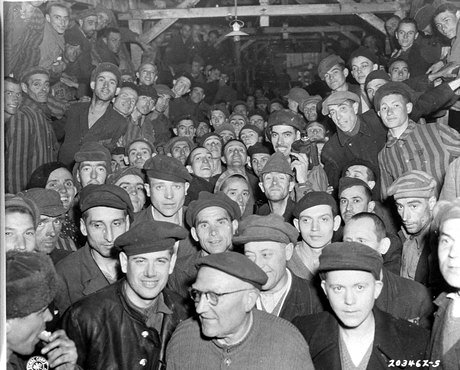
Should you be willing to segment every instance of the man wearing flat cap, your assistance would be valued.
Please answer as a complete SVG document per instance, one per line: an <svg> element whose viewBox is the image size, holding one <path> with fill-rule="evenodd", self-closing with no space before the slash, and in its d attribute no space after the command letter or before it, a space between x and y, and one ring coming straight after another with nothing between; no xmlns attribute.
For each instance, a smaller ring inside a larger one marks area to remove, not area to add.
<svg viewBox="0 0 460 370"><path fill-rule="evenodd" d="M170 288L185 297L188 297L188 290L191 285L196 279L197 271L195 264L198 259L206 255L224 252L232 248L232 239L238 228L238 221L241 216L241 211L237 203L221 192L215 194L203 191L198 194L198 199L191 202L187 208L186 217L186 221L191 230L191 234L193 238L199 245L199 250L193 252L178 258L176 266L168 284Z"/></svg>
<svg viewBox="0 0 460 370"><path fill-rule="evenodd" d="M368 119L369 115L363 116L358 114L359 100L359 96L352 92L348 91L339 91L332 93L329 97L324 100L322 107L322 113L329 116L333 121L337 128L337 132L333 134L327 143L323 147L321 155L321 160L329 180L329 184L337 189L339 177L344 165L353 159L357 158L366 160L377 165L377 156L380 150L384 147L386 136L386 131L384 127L374 114L374 119Z"/></svg>
<svg viewBox="0 0 460 370"><path fill-rule="evenodd" d="M121 75L117 66L108 62L102 62L92 71L90 87L93 92L91 101L73 104L66 114L65 123L65 136L64 141L59 151L59 161L67 165L71 165L75 154L79 150L83 143L91 141L96 141L107 147L110 151L115 147L118 140L125 134L127 127L127 122L126 118L112 108L111 101L118 94L121 83Z"/></svg>
<svg viewBox="0 0 460 370"><path fill-rule="evenodd" d="M181 297L165 288L169 276L173 270L176 259L175 244L187 236L187 230L172 223L151 220L134 225L131 229L117 238L115 242L121 269L125 275L123 279L73 304L63 317L63 326L76 344L78 351L78 364L85 369L108 369L113 368L130 370L141 367L153 369L165 369L165 350L173 331L180 322L188 317L186 308L181 304Z"/></svg>
<svg viewBox="0 0 460 370"><path fill-rule="evenodd" d="M434 177L437 183L437 192L443 182L446 170L450 162L460 156L460 133L444 124L434 123L420 125L411 120L409 115L413 107L410 94L395 82L386 84L378 89L374 99L375 108L383 123L389 129L386 143L378 155L381 181L381 197L384 201L388 196L388 188L397 178L407 171L416 170L424 171Z"/></svg>
<svg viewBox="0 0 460 370"><path fill-rule="evenodd" d="M262 286L267 283L267 276L258 266L243 255L235 252L225 252L209 255L197 261L198 275L190 291L190 295L194 302L198 318L192 318L180 324L174 333L168 346L166 358L168 369L199 369L208 370L222 368L273 370L278 369L313 369L308 347L298 331L288 321L259 310L254 309Z"/></svg>
<svg viewBox="0 0 460 370"><path fill-rule="evenodd" d="M314 366L319 369L356 368L382 370L392 366L392 361L400 360L423 360L429 337L428 331L405 320L398 319L378 309L374 304L382 289L381 273L383 261L380 253L363 244L352 242L339 242L328 245L321 254L319 267L322 288L329 302L333 312L323 312L318 314L296 318L293 322L299 329L309 344Z"/></svg>
<svg viewBox="0 0 460 370"><path fill-rule="evenodd" d="M113 245L116 238L128 230L130 225L133 221L134 210L129 196L125 190L115 185L91 185L83 188L80 194L80 208L82 216L80 223L80 229L83 235L87 237L87 243L82 248L63 259L55 267L65 284L65 288L58 292L56 303L62 312L74 302L111 284L118 280L120 274L118 261L114 255Z"/></svg>
<svg viewBox="0 0 460 370"><path fill-rule="evenodd" d="M91 142L84 143L74 157L75 164L73 170L73 175L79 185L82 188L90 184L101 185L105 183L107 177L111 172L111 155L108 149L98 142L89 141Z"/></svg>
<svg viewBox="0 0 460 370"><path fill-rule="evenodd" d="M23 369L50 368L80 369L76 364L77 352L74 342L68 338L65 331L61 329L52 333L45 330L46 323L51 321L53 317L48 307L54 299L59 284L57 275L51 260L45 255L31 252L8 251L5 256L6 266L6 323L5 327L6 335L6 370ZM27 357L33 353L38 342L44 343L40 353L44 356L34 356L27 361Z"/></svg>
<svg viewBox="0 0 460 370"><path fill-rule="evenodd" d="M402 225L401 230L398 235L403 243L400 276L417 281L423 284L431 287L435 282L437 275L437 269L433 262L433 257L431 247L434 240L434 231L431 226L433 217L433 210L437 201L436 180L424 171L413 170L405 173L396 180L388 189L388 195L393 197L397 211L401 219Z"/></svg>
<svg viewBox="0 0 460 370"><path fill-rule="evenodd" d="M251 215L242 219L238 235L233 238L233 243L244 247L244 254L267 274L268 279L261 289L260 295L256 302L256 308L291 321L296 317L312 314L322 311L321 305L314 289L309 282L294 275L286 267L287 262L292 256L294 245L297 241L299 232L292 225L284 221L282 217L274 214L265 216Z"/></svg>

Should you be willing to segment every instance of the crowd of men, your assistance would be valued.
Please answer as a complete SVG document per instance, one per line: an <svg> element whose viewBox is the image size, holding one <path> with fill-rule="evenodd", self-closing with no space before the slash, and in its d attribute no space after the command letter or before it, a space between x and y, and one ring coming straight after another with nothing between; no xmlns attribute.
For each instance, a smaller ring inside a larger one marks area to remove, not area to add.
<svg viewBox="0 0 460 370"><path fill-rule="evenodd" d="M136 34L117 26L112 13L101 6L74 11L64 2L21 2L6 6L4 105L5 149L5 221L7 370L48 367L62 369L373 369L424 367L452 370L460 368L460 134L457 91L460 87L460 9L451 4L427 5L413 18L398 19L390 35L395 47L386 64L370 48L360 47L350 53L347 63L337 53L322 57L316 72L327 88L323 95L315 95L310 88L293 87L283 96L265 96L261 88L241 101L219 63L218 33L211 31L204 42L197 28L184 22L161 58L152 56ZM138 42L145 50L141 65L135 71L125 45Z"/></svg>

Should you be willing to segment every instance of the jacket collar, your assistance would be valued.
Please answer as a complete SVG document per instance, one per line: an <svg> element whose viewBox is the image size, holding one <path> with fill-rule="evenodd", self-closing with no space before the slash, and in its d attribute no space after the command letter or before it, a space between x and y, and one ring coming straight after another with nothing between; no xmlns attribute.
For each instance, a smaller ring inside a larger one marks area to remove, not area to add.
<svg viewBox="0 0 460 370"><path fill-rule="evenodd" d="M401 135L399 138L394 137L391 133L392 132L388 131L387 138L386 147L391 147L395 145L399 140L406 141L406 138L415 130L416 124L415 122L409 119L409 123L407 128L406 129Z"/></svg>
<svg viewBox="0 0 460 370"><path fill-rule="evenodd" d="M337 132L338 140L340 144L342 147L344 146L353 139L361 133L363 135L368 136L372 135L369 129L359 115L357 115L357 123L355 124L359 125L359 129L357 134L353 136L349 136L347 135L341 130L337 128Z"/></svg>

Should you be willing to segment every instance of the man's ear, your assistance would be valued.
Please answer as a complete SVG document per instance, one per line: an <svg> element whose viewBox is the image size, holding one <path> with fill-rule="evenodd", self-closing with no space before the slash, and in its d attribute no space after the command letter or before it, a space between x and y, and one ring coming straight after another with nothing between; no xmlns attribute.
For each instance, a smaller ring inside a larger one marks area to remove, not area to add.
<svg viewBox="0 0 460 370"><path fill-rule="evenodd" d="M259 187L264 194L265 192L265 188L264 190L263 182L260 182L258 183Z"/></svg>
<svg viewBox="0 0 460 370"><path fill-rule="evenodd" d="M135 74L138 79L140 77L139 72L136 72Z"/></svg>
<svg viewBox="0 0 460 370"><path fill-rule="evenodd" d="M298 231L300 232L299 223L299 219L295 218L293 220L293 224Z"/></svg>
<svg viewBox="0 0 460 370"><path fill-rule="evenodd" d="M122 271L122 272L126 274L127 272L128 257L124 252L120 252L119 255L120 267Z"/></svg>
<svg viewBox="0 0 460 370"><path fill-rule="evenodd" d="M375 283L374 299L375 298L376 300L379 296L382 290L383 286L383 284L381 280L377 280Z"/></svg>
<svg viewBox="0 0 460 370"><path fill-rule="evenodd" d="M349 69L348 68L344 68L343 73L345 77L348 77L349 73Z"/></svg>
<svg viewBox="0 0 460 370"><path fill-rule="evenodd" d="M227 164L226 160L224 156L223 157L222 155L221 160L224 164Z"/></svg>
<svg viewBox="0 0 460 370"><path fill-rule="evenodd" d="M124 156L123 159L124 162L126 166L129 166L129 160L128 156Z"/></svg>
<svg viewBox="0 0 460 370"><path fill-rule="evenodd" d="M294 248L294 244L292 243L290 243L286 245L285 249L286 261L289 261L291 258L293 254Z"/></svg>
<svg viewBox="0 0 460 370"><path fill-rule="evenodd" d="M321 287L323 291L327 298L327 296L328 296L326 288L326 282L327 281L323 280L321 282Z"/></svg>
<svg viewBox="0 0 460 370"><path fill-rule="evenodd" d="M169 273L170 275L173 271L177 260L177 253L172 253L170 262Z"/></svg>
<svg viewBox="0 0 460 370"><path fill-rule="evenodd" d="M115 92L115 96L119 94L120 93L120 89L121 88L117 87Z"/></svg>
<svg viewBox="0 0 460 370"><path fill-rule="evenodd" d="M21 82L21 88L23 92L27 94L28 90L28 87L26 83Z"/></svg>
<svg viewBox="0 0 460 370"><path fill-rule="evenodd" d="M193 174L193 170L191 166L190 165L186 165L186 168L190 174Z"/></svg>
<svg viewBox="0 0 460 370"><path fill-rule="evenodd" d="M146 194L149 198L151 196L150 191L151 187L150 189L150 184L148 183L144 183L144 187L146 192Z"/></svg>
<svg viewBox="0 0 460 370"><path fill-rule="evenodd" d="M295 181L290 181L289 186L289 192L290 192L294 189L295 185Z"/></svg>
<svg viewBox="0 0 460 370"><path fill-rule="evenodd" d="M406 105L408 115L409 114L412 112L413 108L413 104L412 102L408 102Z"/></svg>
<svg viewBox="0 0 460 370"><path fill-rule="evenodd" d="M338 215L334 217L333 230L333 231L337 231L339 228L341 224L341 217L342 216Z"/></svg>
<svg viewBox="0 0 460 370"><path fill-rule="evenodd" d="M429 207L430 211L432 211L436 203L436 198L435 196L431 196L428 200Z"/></svg>
<svg viewBox="0 0 460 370"><path fill-rule="evenodd" d="M373 66L373 70L378 70L379 66L378 64L374 63Z"/></svg>
<svg viewBox="0 0 460 370"><path fill-rule="evenodd" d="M194 227L192 227L190 231L191 231L192 238L196 241L199 242L198 236L197 235L196 228Z"/></svg>
<svg viewBox="0 0 460 370"><path fill-rule="evenodd" d="M298 130L296 130L296 140L300 140L301 138L301 132Z"/></svg>
<svg viewBox="0 0 460 370"><path fill-rule="evenodd" d="M370 201L368 204L367 208L367 212L373 212L375 207L375 201Z"/></svg>
<svg viewBox="0 0 460 370"><path fill-rule="evenodd" d="M83 235L86 236L88 235L86 226L85 221L82 217L80 220L80 230Z"/></svg>
<svg viewBox="0 0 460 370"><path fill-rule="evenodd" d="M386 254L388 251L391 245L391 241L388 237L384 237L380 242L379 251L382 255Z"/></svg>
<svg viewBox="0 0 460 370"><path fill-rule="evenodd" d="M94 92L95 87L95 83L96 82L92 81L91 80L90 85L91 90L93 90Z"/></svg>
<svg viewBox="0 0 460 370"><path fill-rule="evenodd" d="M374 189L374 188L376 184L376 182L374 181L369 181L367 182L369 186L371 189L371 190Z"/></svg>
<svg viewBox="0 0 460 370"><path fill-rule="evenodd" d="M232 221L233 235L237 234L238 229L239 225L238 220L237 221L236 219Z"/></svg>
<svg viewBox="0 0 460 370"><path fill-rule="evenodd" d="M79 26L82 27L83 23L83 21L84 20L80 19L78 21Z"/></svg>
<svg viewBox="0 0 460 370"><path fill-rule="evenodd" d="M184 184L185 190L185 195L186 195L189 188L190 187L190 183L189 182L185 182Z"/></svg>
<svg viewBox="0 0 460 370"><path fill-rule="evenodd" d="M359 108L359 102L354 102L352 106L355 114L358 114Z"/></svg>
<svg viewBox="0 0 460 370"><path fill-rule="evenodd" d="M107 44L107 38L106 37L102 37L102 41L106 44Z"/></svg>
<svg viewBox="0 0 460 370"><path fill-rule="evenodd" d="M178 132L177 128L173 128L173 131L176 136L178 136L177 132Z"/></svg>

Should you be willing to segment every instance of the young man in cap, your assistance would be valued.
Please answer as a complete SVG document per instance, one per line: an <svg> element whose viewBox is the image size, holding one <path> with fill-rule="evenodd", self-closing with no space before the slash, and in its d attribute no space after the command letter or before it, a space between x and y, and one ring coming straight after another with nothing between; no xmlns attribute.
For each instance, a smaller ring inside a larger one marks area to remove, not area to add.
<svg viewBox="0 0 460 370"><path fill-rule="evenodd" d="M115 240L115 246L119 252L118 256L121 269L126 276L121 280L72 305L62 319L63 327L75 342L78 350L78 364L86 369L106 369L114 367L130 370L139 366L146 366L150 368L161 368L165 361L165 350L174 329L180 322L188 317L186 308L181 304L181 297L165 288L170 274L173 270L176 259L174 248L176 241L183 239L187 236L187 231L178 225L159 221L147 221L135 225Z"/></svg>
<svg viewBox="0 0 460 370"><path fill-rule="evenodd" d="M296 317L316 313L322 311L321 305L312 286L310 287L309 282L294 275L287 268L287 261L291 258L294 246L298 238L298 231L290 224L285 222L282 217L274 214L265 216L251 215L243 219L240 225L238 235L233 238L233 243L243 245L245 255L265 272L268 277L267 283L262 286L260 295L256 302L256 308L291 321Z"/></svg>
<svg viewBox="0 0 460 370"><path fill-rule="evenodd" d="M117 67L111 63L105 62L99 64L95 69L92 74L90 86L93 91L93 95L90 102L84 102L73 105L67 113L65 128L65 138L59 152L59 161L67 165L72 163L73 157L80 148L83 143L90 141L97 141L105 144L109 149L113 149L116 145L117 141L124 135L127 128L127 123L126 119L112 108L111 101L119 91L121 83L121 75Z"/></svg>
<svg viewBox="0 0 460 370"><path fill-rule="evenodd" d="M104 184L107 177L111 172L111 155L107 148L100 144L99 143L90 141L91 142L84 143L74 157L75 165L74 163L73 174L80 186L82 188L90 184L94 184L99 185Z"/></svg>
<svg viewBox="0 0 460 370"><path fill-rule="evenodd" d="M320 61L318 68L318 75L322 81L324 80L332 92L343 91L350 91L359 94L359 86L347 82L347 78L349 74L348 68L346 68L345 61L339 56L335 54L331 54Z"/></svg>
<svg viewBox="0 0 460 370"><path fill-rule="evenodd" d="M333 93L323 101L322 110L323 115L329 115L332 119L337 128L337 132L333 134L329 140L322 149L321 160L329 180L329 185L337 189L340 174L345 164L351 160L357 158L367 160L377 165L377 157L379 152L383 147L385 143L386 131L384 127L378 119L373 119L365 120L363 116L358 115L359 96L349 91L339 91Z"/></svg>
<svg viewBox="0 0 460 370"><path fill-rule="evenodd" d="M305 90L299 87L294 87L289 90L289 94L284 97L287 99L288 105L289 110L290 110L295 113L299 113L299 105L306 99L310 96L308 92Z"/></svg>
<svg viewBox="0 0 460 370"><path fill-rule="evenodd" d="M189 115L184 115L176 118L174 124L173 131L176 136L183 137L188 137L193 143L195 140L196 132L196 128L198 124L197 118Z"/></svg>
<svg viewBox="0 0 460 370"><path fill-rule="evenodd" d="M146 204L145 179L144 173L139 169L135 167L130 166L119 170L110 175L107 180L107 184L112 184L120 187L125 190L128 194L130 198L133 208L134 213L137 213L144 209L145 204Z"/></svg>
<svg viewBox="0 0 460 370"><path fill-rule="evenodd" d="M352 242L340 242L331 244L325 248L320 258L321 285L334 313L327 312L296 318L293 322L299 329L309 344L313 362L316 368L333 369L358 367L365 369L385 370L399 359L409 361L423 360L429 337L428 331L404 320L397 319L375 307L375 302L382 290L381 272L383 262L380 253L363 244Z"/></svg>
<svg viewBox="0 0 460 370"><path fill-rule="evenodd" d="M381 197L384 201L388 196L388 187L400 176L404 173L411 170L423 170L435 178L438 192L443 181L446 170L450 162L460 155L460 134L455 130L443 124L435 123L423 125L419 125L410 119L409 115L413 108L413 104L407 90L401 87L400 83L391 82L386 84L378 89L374 99L375 108L384 124L389 130L386 144L378 154L378 161L380 169L381 183Z"/></svg>
<svg viewBox="0 0 460 370"><path fill-rule="evenodd" d="M168 346L166 358L168 369L215 369L221 367L228 367L267 370L284 368L293 370L302 369L313 369L308 347L304 340L295 328L287 321L265 312L254 309L262 286L267 283L267 275L255 264L243 255L233 252L225 252L207 256L197 261L198 275L189 294L194 301L199 320L190 319L180 324L174 333Z"/></svg>
<svg viewBox="0 0 460 370"><path fill-rule="evenodd" d="M248 149L252 146L262 141L263 137L262 131L256 126L251 124L246 124L241 128L239 136L240 140L244 143L247 149Z"/></svg>
<svg viewBox="0 0 460 370"><path fill-rule="evenodd" d="M383 286L382 291L375 303L378 308L398 318L401 318L420 325L430 330L432 322L433 307L430 294L427 288L418 282L399 276L399 270L395 273L389 270L385 265L385 260L382 269L382 280ZM391 241L387 236L384 223L381 218L372 213L362 212L352 217L345 226L343 232L343 241L348 242L357 242L365 244L381 254L383 258L389 249Z"/></svg>
<svg viewBox="0 0 460 370"><path fill-rule="evenodd" d="M149 141L141 138L137 138L128 144L126 152L128 160L129 166L135 167L142 170L146 161L151 158L154 152L153 144Z"/></svg>
<svg viewBox="0 0 460 370"><path fill-rule="evenodd" d="M193 200L198 199L198 196L201 191L213 192L217 178L212 178L212 155L206 148L198 146L191 151L186 163L186 167L192 178L186 197L185 204L188 205Z"/></svg>
<svg viewBox="0 0 460 370"><path fill-rule="evenodd" d="M133 83L129 82L122 82L119 92L113 100L113 108L124 117L130 117L136 107L136 105L138 98L138 86Z"/></svg>
<svg viewBox="0 0 460 370"><path fill-rule="evenodd" d="M117 237L128 230L133 220L133 207L128 194L120 187L113 185L87 185L80 193L80 207L82 215L80 222L81 233L87 237L87 242L84 247L64 258L56 265L56 269L64 282L64 287L58 294L56 303L62 312L72 304L83 297L95 292L119 279L119 267L117 259L113 255L114 242Z"/></svg>
<svg viewBox="0 0 460 370"><path fill-rule="evenodd" d="M155 85L158 78L158 69L156 65L154 63L150 62L143 62L139 67L137 72L136 73L136 77L138 78L140 87L141 86L148 86Z"/></svg>
<svg viewBox="0 0 460 370"><path fill-rule="evenodd" d="M318 105L322 100L321 96L317 95L313 95L315 96L310 96L303 100L299 106L299 110L304 116L307 122L307 124L318 120Z"/></svg>
<svg viewBox="0 0 460 370"><path fill-rule="evenodd" d="M211 106L210 110L209 111L209 116L210 124L214 127L214 131L224 124L228 122L228 119L229 113L225 105L225 104L220 105L222 104L216 105L218 104Z"/></svg>
<svg viewBox="0 0 460 370"><path fill-rule="evenodd" d="M8 370L32 368L49 368L80 369L76 364L77 358L77 350L73 341L68 338L64 330L58 330L52 333L45 330L46 323L51 321L53 317L48 307L53 300L58 289L59 279L49 257L33 252L25 252L11 251L6 253L6 323L5 327L6 337L6 358ZM35 356L26 361L24 357L32 354L40 341L44 344L40 352L43 356Z"/></svg>
<svg viewBox="0 0 460 370"><path fill-rule="evenodd" d="M224 252L232 248L232 239L238 230L238 219L242 216L238 204L222 193L213 194L205 191L199 193L198 199L191 202L186 213L186 221L191 230L191 234L194 240L199 243L199 250L184 256L179 257L176 266L169 282L170 288L185 297L188 297L188 289L195 280L197 272L195 262L200 258L207 255Z"/></svg>
<svg viewBox="0 0 460 370"><path fill-rule="evenodd" d="M172 157L178 160L185 166L188 158L190 154L194 147L193 143L188 137L182 136L177 136L172 138L168 141L164 147L165 154L170 157Z"/></svg>
<svg viewBox="0 0 460 370"><path fill-rule="evenodd" d="M239 113L233 112L229 117L229 123L233 126L237 138L239 137L241 129L246 125L247 125L249 121L247 116Z"/></svg>
<svg viewBox="0 0 460 370"><path fill-rule="evenodd" d="M248 155L250 158L248 165L253 171L256 176L259 177L261 171L273 153L273 149L270 144L260 142L255 144L248 148Z"/></svg>

